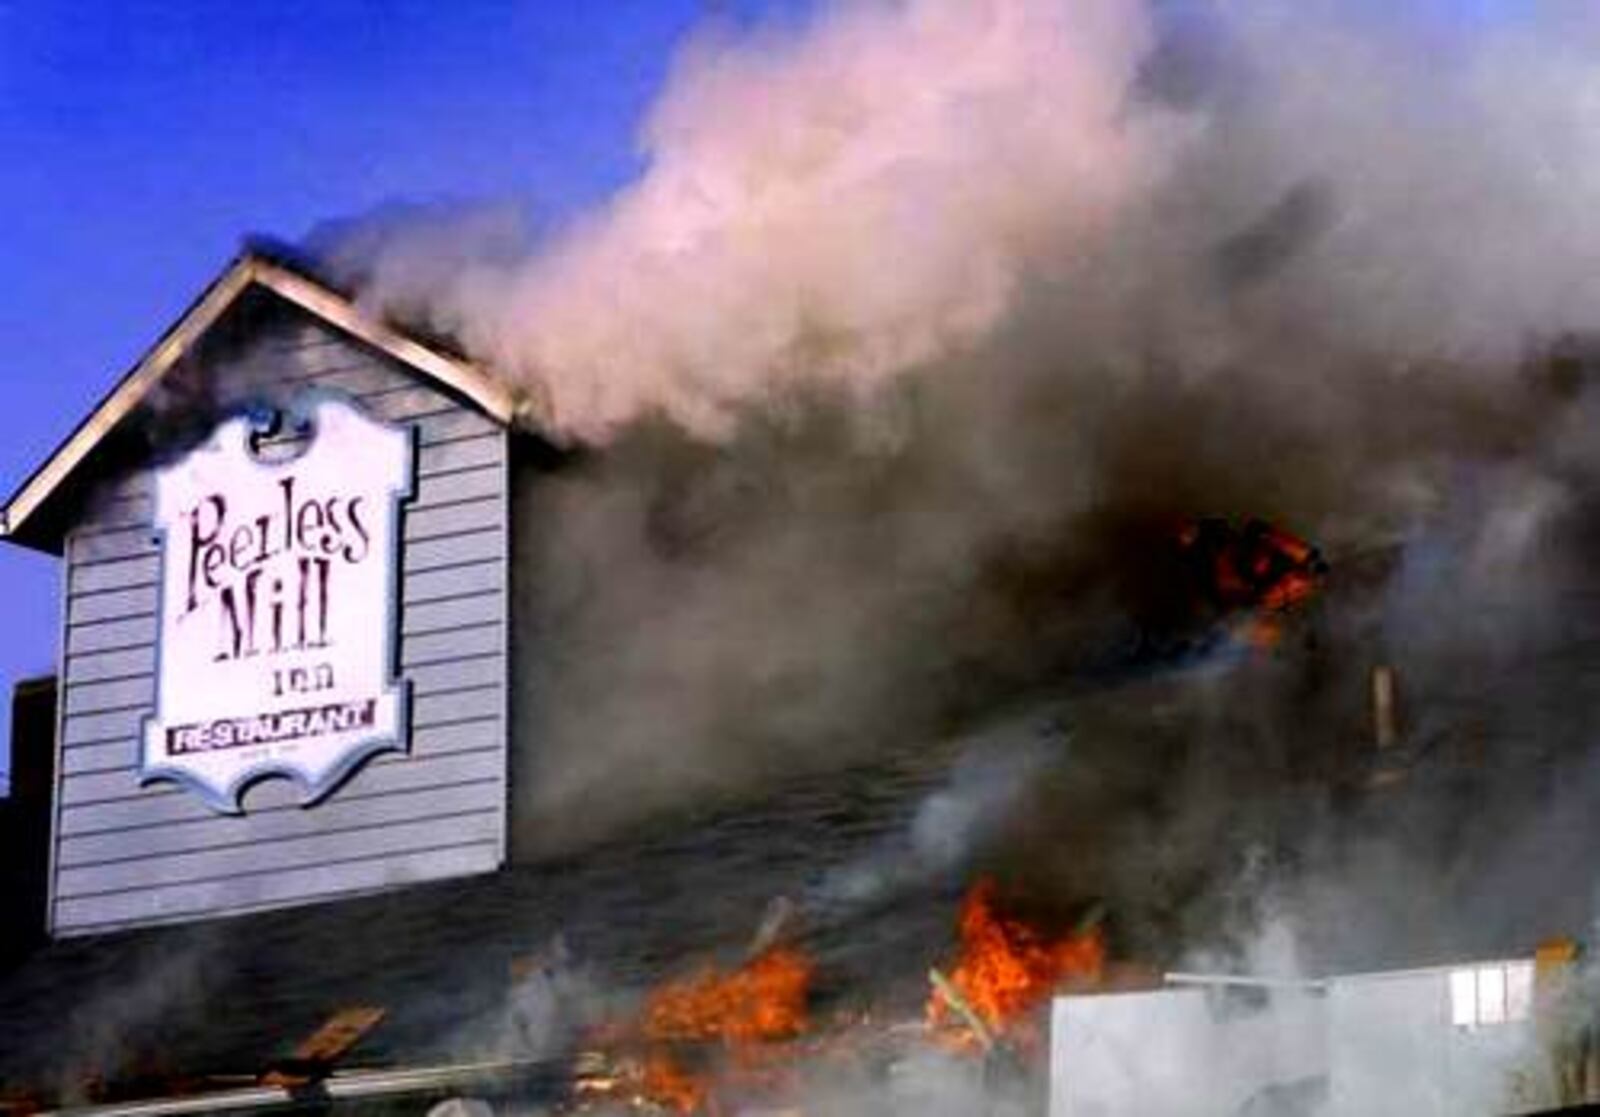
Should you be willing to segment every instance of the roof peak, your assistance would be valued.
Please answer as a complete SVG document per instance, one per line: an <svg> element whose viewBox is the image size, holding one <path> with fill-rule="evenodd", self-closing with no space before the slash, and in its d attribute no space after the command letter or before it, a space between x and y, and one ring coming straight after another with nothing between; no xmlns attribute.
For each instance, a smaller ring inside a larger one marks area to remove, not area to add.
<svg viewBox="0 0 1600 1117"><path fill-rule="evenodd" d="M383 352L423 377L447 388L505 427L525 422L537 428L543 415L537 401L517 392L442 341L421 336L417 331L372 317L357 305L351 294L331 283L311 256L292 246L265 236L246 237L240 252L0 509L0 538L57 554L62 541L52 533L34 528L42 508L48 505L101 441L136 409L189 350L252 288L263 288L344 333Z"/></svg>

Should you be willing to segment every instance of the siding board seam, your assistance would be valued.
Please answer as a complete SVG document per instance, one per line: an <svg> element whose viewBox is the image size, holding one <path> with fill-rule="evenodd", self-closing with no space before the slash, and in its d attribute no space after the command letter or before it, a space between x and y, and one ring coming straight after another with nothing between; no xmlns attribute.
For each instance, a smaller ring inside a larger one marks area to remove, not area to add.
<svg viewBox="0 0 1600 1117"><path fill-rule="evenodd" d="M425 392L441 399L443 404L439 411L460 411L461 406L431 384L419 384L413 381L408 384L392 384L388 387L376 387L359 395L365 400L375 400L382 395L397 395L401 392ZM407 419L415 418L408 413Z"/></svg>
<svg viewBox="0 0 1600 1117"><path fill-rule="evenodd" d="M415 699L449 697L473 692L495 690L501 685L497 681L485 684L474 684L438 689L430 689L417 686L413 680Z"/></svg>
<svg viewBox="0 0 1600 1117"><path fill-rule="evenodd" d="M468 559L425 568L419 571L415 570L407 571L406 575L429 574L444 571L451 571L480 566L484 567L497 566L501 561L497 558ZM478 592L504 592L501 589ZM405 579L404 575L401 580L403 586Z"/></svg>
<svg viewBox="0 0 1600 1117"><path fill-rule="evenodd" d="M188 856L249 847L266 848L285 842L346 835L363 831L380 831L392 828L396 824L393 820L329 827L302 834L291 834L270 838L247 838L190 849L169 851L153 856L158 857ZM421 814L405 817L404 824L443 821L490 813L497 808L491 807L460 808L443 812ZM129 855L76 863L63 867L67 871L97 868L136 861L152 860L150 853L137 853ZM213 879L227 879L236 874L230 873L225 877L205 878L181 883L192 883ZM135 890L148 886L133 886ZM93 895L88 892L74 895Z"/></svg>
<svg viewBox="0 0 1600 1117"><path fill-rule="evenodd" d="M125 761L119 761L103 767L77 768L67 774L68 778L93 775L102 775L119 771L131 771ZM68 746L68 751L78 746Z"/></svg>
<svg viewBox="0 0 1600 1117"><path fill-rule="evenodd" d="M498 439L500 433L492 431L465 434L439 436L432 438L419 438L419 447L428 448L472 441ZM400 422L410 422L431 416L423 415L421 416L409 416Z"/></svg>
<svg viewBox="0 0 1600 1117"><path fill-rule="evenodd" d="M473 473L477 472L486 473L499 471L499 466L495 463L487 464L473 464L441 468L436 470L427 476L432 479L451 477L466 473ZM473 437L493 437L493 431L488 434Z"/></svg>
<svg viewBox="0 0 1600 1117"><path fill-rule="evenodd" d="M168 797L185 793L183 788L170 784L141 787L135 794L83 800L64 805L65 809L74 810L79 808ZM480 715L457 721L433 722L414 727L433 729L480 721L499 721L499 715ZM475 755L500 749L502 745L495 744L438 755L437 759L454 760L459 757ZM343 797L345 801L374 798L389 794L399 794L412 789L372 792L364 794L350 793ZM401 756L416 760L431 759L431 757L397 753L388 755ZM288 805L292 809L304 809L297 803ZM123 767L131 775L135 774L135 768ZM128 739L124 736L99 744ZM78 778L75 773L65 778ZM260 808L264 811L277 808Z"/></svg>
<svg viewBox="0 0 1600 1117"><path fill-rule="evenodd" d="M120 652L152 648L155 642L153 640L145 639L130 644L110 645L103 647L69 652L66 658L70 664L71 659L116 652Z"/></svg>
<svg viewBox="0 0 1600 1117"><path fill-rule="evenodd" d="M474 653L452 654L430 659L413 661L404 664L401 669L402 674L418 668L438 666L444 664L453 663L482 656L486 657L490 656L499 657L501 653L496 651L485 653ZM463 630L485 629L499 622L488 622L471 626L466 626Z"/></svg>
<svg viewBox="0 0 1600 1117"><path fill-rule="evenodd" d="M480 723L494 722L499 723L502 715L496 714L474 715L456 719L427 722L415 726L414 728L438 729ZM486 750L475 749L465 750L459 754L452 753L448 755L463 755ZM487 747L500 748L499 744Z"/></svg>
<svg viewBox="0 0 1600 1117"><path fill-rule="evenodd" d="M480 660L503 659L504 655L501 651L497 651L469 653L453 656L436 663L416 663L407 665L401 669L401 674L405 674L418 667L427 666L435 666L439 663L466 663Z"/></svg>
<svg viewBox="0 0 1600 1117"><path fill-rule="evenodd" d="M411 599L404 602L406 607L449 603L469 599L494 596L500 593L500 589L480 589L476 590L468 590L428 597L420 597Z"/></svg>
<svg viewBox="0 0 1600 1117"><path fill-rule="evenodd" d="M62 836L63 844L79 838L118 833L132 834L153 829L168 829L187 826L204 826L214 823L214 817L207 817L129 824L80 830ZM374 802L387 798L494 783L498 782L499 776L476 777L430 784L423 788L391 790L361 795L347 795L340 798L340 802ZM305 810L299 803L287 803L248 811L246 817L299 812ZM450 758L487 751L500 746L493 745L447 754ZM79 804L66 808L73 811L79 806L88 806L100 804Z"/></svg>
<svg viewBox="0 0 1600 1117"><path fill-rule="evenodd" d="M281 335L257 343L248 350L251 355L276 356L298 353L303 351L350 345L343 337L319 333L314 336L302 338L301 340L284 340Z"/></svg>
<svg viewBox="0 0 1600 1117"><path fill-rule="evenodd" d="M199 919L236 918L256 913L286 910L340 899L376 895L393 890L394 885L369 884L298 893L291 897L210 907L189 908L152 915L123 917L71 923L61 928L62 937L80 938L126 929L178 925ZM449 853L484 846L492 848L494 844L490 839L437 848ZM420 877L418 884L460 878L463 874L458 871L441 876ZM473 870L472 875L482 875L490 870Z"/></svg>
<svg viewBox="0 0 1600 1117"><path fill-rule="evenodd" d="M73 630L88 629L107 624L124 622L130 620L154 618L157 614L155 610L150 610L139 613L85 621L72 622L69 627Z"/></svg>
<svg viewBox="0 0 1600 1117"><path fill-rule="evenodd" d="M148 519L136 519L123 522L90 521L73 532L70 543L75 543L82 540L102 537L111 534L144 530L153 530L153 523Z"/></svg>
<svg viewBox="0 0 1600 1117"><path fill-rule="evenodd" d="M473 630L486 630L490 628L503 625L503 620L498 619L488 621L476 622L469 624L449 624L434 628L418 629L407 631L402 634L402 640L445 633L458 632ZM409 667L419 666L413 663L405 665Z"/></svg>
<svg viewBox="0 0 1600 1117"><path fill-rule="evenodd" d="M486 529L471 529L464 531L458 528L450 529L446 528L435 532L410 534L406 539L405 543L421 543L457 537L477 533ZM500 527L496 526L486 530L499 531Z"/></svg>
<svg viewBox="0 0 1600 1117"><path fill-rule="evenodd" d="M68 565L75 571L82 569L100 567L119 563L125 563L144 562L160 554L153 546L151 550L144 554L134 555L119 555L108 557L93 557L73 559Z"/></svg>
<svg viewBox="0 0 1600 1117"><path fill-rule="evenodd" d="M136 732L123 731L108 737L100 737L68 742L63 741L63 748L69 749L87 746L110 744L130 740L137 740L140 735ZM84 716L77 713L67 714L65 720L69 721Z"/></svg>
<svg viewBox="0 0 1600 1117"><path fill-rule="evenodd" d="M167 889L191 888L219 882L254 877L279 875L285 872L354 864L406 857L416 853L441 851L494 843L492 838L393 849L385 852L354 857L323 859L312 865L298 866L288 869L280 866L233 871L221 876L205 877L159 884L142 884L104 891L77 893L59 896L62 901L73 902L139 893L158 893ZM481 814L493 814L493 807L470 813ZM196 910L207 911L212 909L203 906Z"/></svg>
<svg viewBox="0 0 1600 1117"><path fill-rule="evenodd" d="M155 676L153 671L143 671L128 674L98 677L91 679L78 679L65 682L66 689L70 690L76 688L107 683L133 681L139 679L147 679L154 680Z"/></svg>
<svg viewBox="0 0 1600 1117"><path fill-rule="evenodd" d="M69 707L69 718L77 718L108 715L150 709L152 702L147 698L133 703L100 707L88 707L80 709L73 709ZM82 742L74 742L75 745ZM95 685L86 683L85 685Z"/></svg>
<svg viewBox="0 0 1600 1117"><path fill-rule="evenodd" d="M334 365L324 368L277 375L273 383L277 385L298 385L348 373L373 369L375 363L371 358L358 354L352 354L350 359L352 363ZM282 355L294 354L307 351L303 350L285 350ZM274 355L262 352L263 357ZM329 343L329 347L338 343Z"/></svg>
<svg viewBox="0 0 1600 1117"><path fill-rule="evenodd" d="M415 723L414 728L431 730L445 728L450 728L460 725L470 724L475 722L493 720L499 723L500 715L496 713L487 715L475 715L453 720L439 720L419 721ZM453 756L458 754L449 754Z"/></svg>
<svg viewBox="0 0 1600 1117"><path fill-rule="evenodd" d="M120 593L157 588L160 580L151 581L103 588L71 591L68 596L70 601L76 601L114 593Z"/></svg>
<svg viewBox="0 0 1600 1117"><path fill-rule="evenodd" d="M503 533L503 528L498 523L489 526L458 531L451 534L458 538L464 539ZM443 566L430 566L421 568L421 570L411 569L409 573L425 572L482 560L463 560ZM403 541L407 545L425 541L414 537Z"/></svg>
<svg viewBox="0 0 1600 1117"><path fill-rule="evenodd" d="M413 513L423 511L439 510L478 504L499 504L499 493L492 493L487 495L451 498L440 500L434 500L408 506L408 512Z"/></svg>
<svg viewBox="0 0 1600 1117"><path fill-rule="evenodd" d="M73 629L89 628L100 625L152 618L157 615L154 610L121 614L114 614L89 620L80 620L72 622Z"/></svg>

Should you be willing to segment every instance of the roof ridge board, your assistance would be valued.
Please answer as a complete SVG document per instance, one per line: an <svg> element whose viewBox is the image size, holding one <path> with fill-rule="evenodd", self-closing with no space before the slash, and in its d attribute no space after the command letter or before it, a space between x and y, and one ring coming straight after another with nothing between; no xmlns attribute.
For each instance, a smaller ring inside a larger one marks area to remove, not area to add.
<svg viewBox="0 0 1600 1117"><path fill-rule="evenodd" d="M24 479L0 507L0 538L54 552L55 548L22 538L23 527L82 464L112 429L128 416L177 362L252 285L259 286L454 391L501 425L509 427L530 418L537 429L543 410L538 399L514 391L471 361L421 340L405 327L374 319L359 310L349 296L323 280L303 259L291 259L254 237L184 310L129 371L117 380L49 456Z"/></svg>
<svg viewBox="0 0 1600 1117"><path fill-rule="evenodd" d="M355 284L336 278L317 255L299 246L265 234L249 234L243 240L245 252L324 288L354 305L360 303ZM375 315L369 310L364 312L390 328L406 335L447 357L468 365L476 363L459 339L424 324L386 311Z"/></svg>

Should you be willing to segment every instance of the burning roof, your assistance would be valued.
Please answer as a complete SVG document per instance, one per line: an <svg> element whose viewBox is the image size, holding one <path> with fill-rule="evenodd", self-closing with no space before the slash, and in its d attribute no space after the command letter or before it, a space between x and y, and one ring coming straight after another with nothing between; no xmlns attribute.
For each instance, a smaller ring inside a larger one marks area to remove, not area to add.
<svg viewBox="0 0 1600 1117"><path fill-rule="evenodd" d="M388 1012L350 1057L405 1063L503 1041L553 1051L593 1024L571 1001L644 1034L643 1074L680 1109L712 1096L692 1079L708 1046L794 1044L838 1010L932 1022L962 1044L1009 1030L1051 990L1110 971L1110 959L1271 950L1289 938L1324 970L1509 952L1590 919L1597 778L1595 362L1547 340L1592 324L1593 296L1585 35L1537 33L1434 69L1334 4L1283 22L1269 4L1230 6L1210 64L1181 73L1211 41L1131 3L843 6L782 49L716 44L684 61L651 119L642 180L534 249L439 228L343 228L323 256L361 289L359 304L277 260L247 253L9 505L5 531L28 545L55 546L62 526L43 510L245 290L314 310L369 347L399 352L503 425L536 400L541 422L593 436L605 449L519 478L516 530L516 804L529 861L498 877L221 925L51 947L0 986L6 1077L76 1088L100 1075L250 1073L345 1004ZM560 967L513 983L512 960L561 936L620 1008ZM750 925L775 895L792 896L804 914L794 938L747 952ZM368 305L456 338L495 374L364 313Z"/></svg>

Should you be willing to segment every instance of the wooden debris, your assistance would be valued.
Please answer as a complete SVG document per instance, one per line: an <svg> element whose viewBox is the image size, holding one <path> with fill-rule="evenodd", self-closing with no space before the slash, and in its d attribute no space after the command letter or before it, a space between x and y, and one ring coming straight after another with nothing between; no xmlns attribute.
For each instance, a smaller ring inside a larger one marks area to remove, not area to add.
<svg viewBox="0 0 1600 1117"><path fill-rule="evenodd" d="M957 1013L986 1052L993 1051L996 1042L994 1035L959 990L942 971L935 967L928 971L929 980L951 1009Z"/></svg>
<svg viewBox="0 0 1600 1117"><path fill-rule="evenodd" d="M746 950L747 958L758 957L779 944L791 931L799 915L799 908L792 900L780 894L768 904L756 932Z"/></svg>
<svg viewBox="0 0 1600 1117"><path fill-rule="evenodd" d="M369 1006L351 1006L340 1010L330 1017L314 1032L299 1044L289 1058L262 1075L259 1080L261 1085L288 1087L300 1086L327 1075L338 1060L347 1053L385 1017L385 1009Z"/></svg>
<svg viewBox="0 0 1600 1117"><path fill-rule="evenodd" d="M1399 740L1397 713L1397 698L1396 675L1394 668L1388 665L1378 665L1373 668L1371 675L1371 700L1374 743L1379 750L1393 747Z"/></svg>

